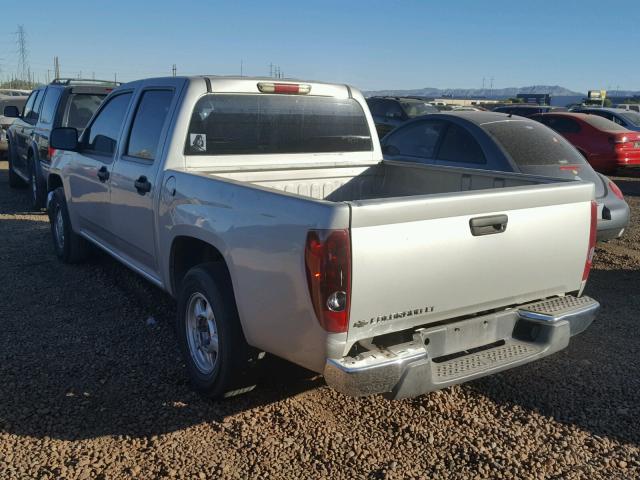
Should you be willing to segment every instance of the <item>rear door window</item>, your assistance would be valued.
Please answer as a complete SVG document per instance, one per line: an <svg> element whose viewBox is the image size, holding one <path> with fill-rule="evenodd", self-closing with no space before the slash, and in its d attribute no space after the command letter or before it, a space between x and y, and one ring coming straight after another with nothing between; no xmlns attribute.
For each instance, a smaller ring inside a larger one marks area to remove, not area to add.
<svg viewBox="0 0 640 480"><path fill-rule="evenodd" d="M58 88L47 88L45 97L40 115L40 121L44 124L52 124L54 120L56 112L56 109L62 90Z"/></svg>
<svg viewBox="0 0 640 480"><path fill-rule="evenodd" d="M127 151L127 155L148 160L153 160L156 154L162 130L166 120L173 97L173 91L169 90L150 90L143 93L137 109L131 129Z"/></svg>
<svg viewBox="0 0 640 480"><path fill-rule="evenodd" d="M547 117L541 117L542 123L546 124L551 128L559 133L564 134L569 134L578 133L582 130L578 122L572 119L564 117L555 117L551 116Z"/></svg>
<svg viewBox="0 0 640 480"><path fill-rule="evenodd" d="M468 131L458 125L451 123L448 127L445 132L437 154L438 159L450 162L474 164L486 164L487 161L479 144Z"/></svg>
<svg viewBox="0 0 640 480"><path fill-rule="evenodd" d="M428 159L435 158L436 148L441 135L444 129L444 123L440 121L420 121L401 128L397 131L390 135L389 139L385 141L385 152L391 155L396 155L416 157Z"/></svg>

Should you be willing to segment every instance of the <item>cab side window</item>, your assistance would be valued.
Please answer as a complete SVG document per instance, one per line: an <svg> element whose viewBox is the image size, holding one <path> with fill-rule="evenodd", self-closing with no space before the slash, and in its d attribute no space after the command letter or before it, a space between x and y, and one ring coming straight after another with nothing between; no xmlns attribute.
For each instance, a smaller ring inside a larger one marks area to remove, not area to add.
<svg viewBox="0 0 640 480"><path fill-rule="evenodd" d="M85 133L85 150L99 155L112 156L116 150L119 134L131 100L132 93L124 93L111 98L108 102L100 111L91 125Z"/></svg>
<svg viewBox="0 0 640 480"><path fill-rule="evenodd" d="M38 90L37 90L32 92L27 100L27 101L24 108L22 118L27 121L32 113L35 101L40 91Z"/></svg>
<svg viewBox="0 0 640 480"><path fill-rule="evenodd" d="M169 90L148 90L143 93L137 108L132 126L126 153L129 156L150 160L154 159L159 145L160 135L169 111L169 108L173 99L173 91Z"/></svg>

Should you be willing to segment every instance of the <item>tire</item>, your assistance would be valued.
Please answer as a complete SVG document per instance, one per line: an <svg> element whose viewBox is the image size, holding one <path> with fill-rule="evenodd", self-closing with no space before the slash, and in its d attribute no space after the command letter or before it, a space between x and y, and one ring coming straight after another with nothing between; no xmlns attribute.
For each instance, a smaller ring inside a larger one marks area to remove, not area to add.
<svg viewBox="0 0 640 480"><path fill-rule="evenodd" d="M254 385L249 374L252 357L252 350L248 345L243 335L233 294L224 266L217 263L205 263L189 270L182 281L178 301L176 328L179 342L191 384L196 391L210 398L219 399L252 390Z"/></svg>
<svg viewBox="0 0 640 480"><path fill-rule="evenodd" d="M17 175L13 169L14 158L14 152L10 142L7 151L7 156L9 176L9 186L12 188L21 188L25 186L24 181Z"/></svg>
<svg viewBox="0 0 640 480"><path fill-rule="evenodd" d="M45 193L40 180L39 170L36 161L31 154L29 158L30 170L31 204L32 210L38 211L43 209L45 205Z"/></svg>
<svg viewBox="0 0 640 480"><path fill-rule="evenodd" d="M71 264L83 262L88 257L88 245L86 240L74 232L72 228L69 215L65 196L63 188L59 187L53 193L48 212L50 221L52 238L55 254L65 263Z"/></svg>

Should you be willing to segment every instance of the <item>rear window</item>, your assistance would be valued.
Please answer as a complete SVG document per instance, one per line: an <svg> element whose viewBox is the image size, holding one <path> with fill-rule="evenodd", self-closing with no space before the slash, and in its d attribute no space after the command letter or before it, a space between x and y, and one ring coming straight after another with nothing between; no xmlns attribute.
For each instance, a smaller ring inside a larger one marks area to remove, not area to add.
<svg viewBox="0 0 640 480"><path fill-rule="evenodd" d="M578 151L573 147L559 134L542 124L530 121L504 121L484 124L480 126L491 135L502 147L505 151L518 166L537 165L555 165L582 164L586 162Z"/></svg>
<svg viewBox="0 0 640 480"><path fill-rule="evenodd" d="M640 126L640 114L630 111L626 111L618 114L636 126Z"/></svg>
<svg viewBox="0 0 640 480"><path fill-rule="evenodd" d="M106 96L106 94L82 94L72 93L68 99L62 126L75 128L79 130L83 130L91 118Z"/></svg>
<svg viewBox="0 0 640 480"><path fill-rule="evenodd" d="M373 146L364 111L355 99L340 99L329 97L308 97L289 95L209 94L201 98L196 105L192 115L185 146L185 154L190 155L278 154L371 151Z"/></svg>
<svg viewBox="0 0 640 480"><path fill-rule="evenodd" d="M415 118L415 117L433 113L437 113L440 111L433 106L425 102L419 101L400 101L401 104L405 112L409 118Z"/></svg>
<svg viewBox="0 0 640 480"><path fill-rule="evenodd" d="M610 120L597 115L585 115L584 121L585 121L595 128L600 130L611 131L615 131L619 130L623 131L627 130L625 127Z"/></svg>

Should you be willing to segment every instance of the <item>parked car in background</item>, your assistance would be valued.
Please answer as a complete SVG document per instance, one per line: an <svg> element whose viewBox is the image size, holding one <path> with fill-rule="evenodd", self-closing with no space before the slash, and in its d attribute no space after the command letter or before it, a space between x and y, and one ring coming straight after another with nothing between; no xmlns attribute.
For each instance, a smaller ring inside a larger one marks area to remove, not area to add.
<svg viewBox="0 0 640 480"><path fill-rule="evenodd" d="M620 167L640 165L640 132L631 131L620 125L600 116L573 112L562 112L558 113L539 114L529 117L548 126L560 134L576 147L594 169L603 173L613 173Z"/></svg>
<svg viewBox="0 0 640 480"><path fill-rule="evenodd" d="M534 174L558 178L586 180L594 183L598 208L598 240L602 241L620 237L629 223L629 208L620 190L613 181L597 173L570 143L548 127L530 119L510 117L500 113L488 112L452 112L445 114L437 114L407 122L382 140L382 148L386 159L408 161L436 165Z"/></svg>
<svg viewBox="0 0 640 480"><path fill-rule="evenodd" d="M22 113L14 106L5 106L4 115L15 120L7 131L8 144L9 178L10 185L14 187L29 184L31 188L32 208L37 209L45 207L46 183L52 152L49 143L50 132L55 127L72 127L81 131L108 93L112 91L115 85L113 82L106 81L71 79L57 79L48 85L37 88L29 96Z"/></svg>
<svg viewBox="0 0 640 480"><path fill-rule="evenodd" d="M0 89L0 100L7 97L27 97L31 92L31 90L17 89Z"/></svg>
<svg viewBox="0 0 640 480"><path fill-rule="evenodd" d="M381 138L396 127L409 120L416 117L432 113L437 113L439 110L428 102L420 99L408 97L370 97L365 100L372 114L379 138Z"/></svg>
<svg viewBox="0 0 640 480"><path fill-rule="evenodd" d="M0 153L6 152L8 147L7 136L7 131L13 122L16 118L10 117L3 116L4 108L8 106L14 106L21 111L25 105L29 92L23 93L25 91L19 90L13 90L9 91L5 90L0 90Z"/></svg>
<svg viewBox="0 0 640 480"><path fill-rule="evenodd" d="M573 112L589 114L599 116L618 124L629 130L640 131L640 113L633 111L615 108L587 107L579 107L571 110Z"/></svg>
<svg viewBox="0 0 640 480"><path fill-rule="evenodd" d="M563 107L523 104L515 104L511 105L506 105L494 108L493 111L495 112L526 117L530 117L532 115L540 113L545 113L553 111L567 111L566 107Z"/></svg>
<svg viewBox="0 0 640 480"><path fill-rule="evenodd" d="M189 377L197 390L216 398L248 389L242 375L267 352L323 374L328 385L348 395L385 394L393 398L411 397L532 362L563 349L592 322L600 305L582 293L591 267L596 231L596 209L593 184L526 175L384 161L364 99L357 89L343 85L262 78L205 76L156 78L129 83L116 89L104 102L80 136L74 128L54 128L50 139L54 147L65 150L56 154L48 177L51 232L55 253L64 262L82 261L89 241L177 298L176 332Z"/></svg>
<svg viewBox="0 0 640 480"><path fill-rule="evenodd" d="M618 104L614 107L620 109L638 112L640 113L640 104Z"/></svg>

